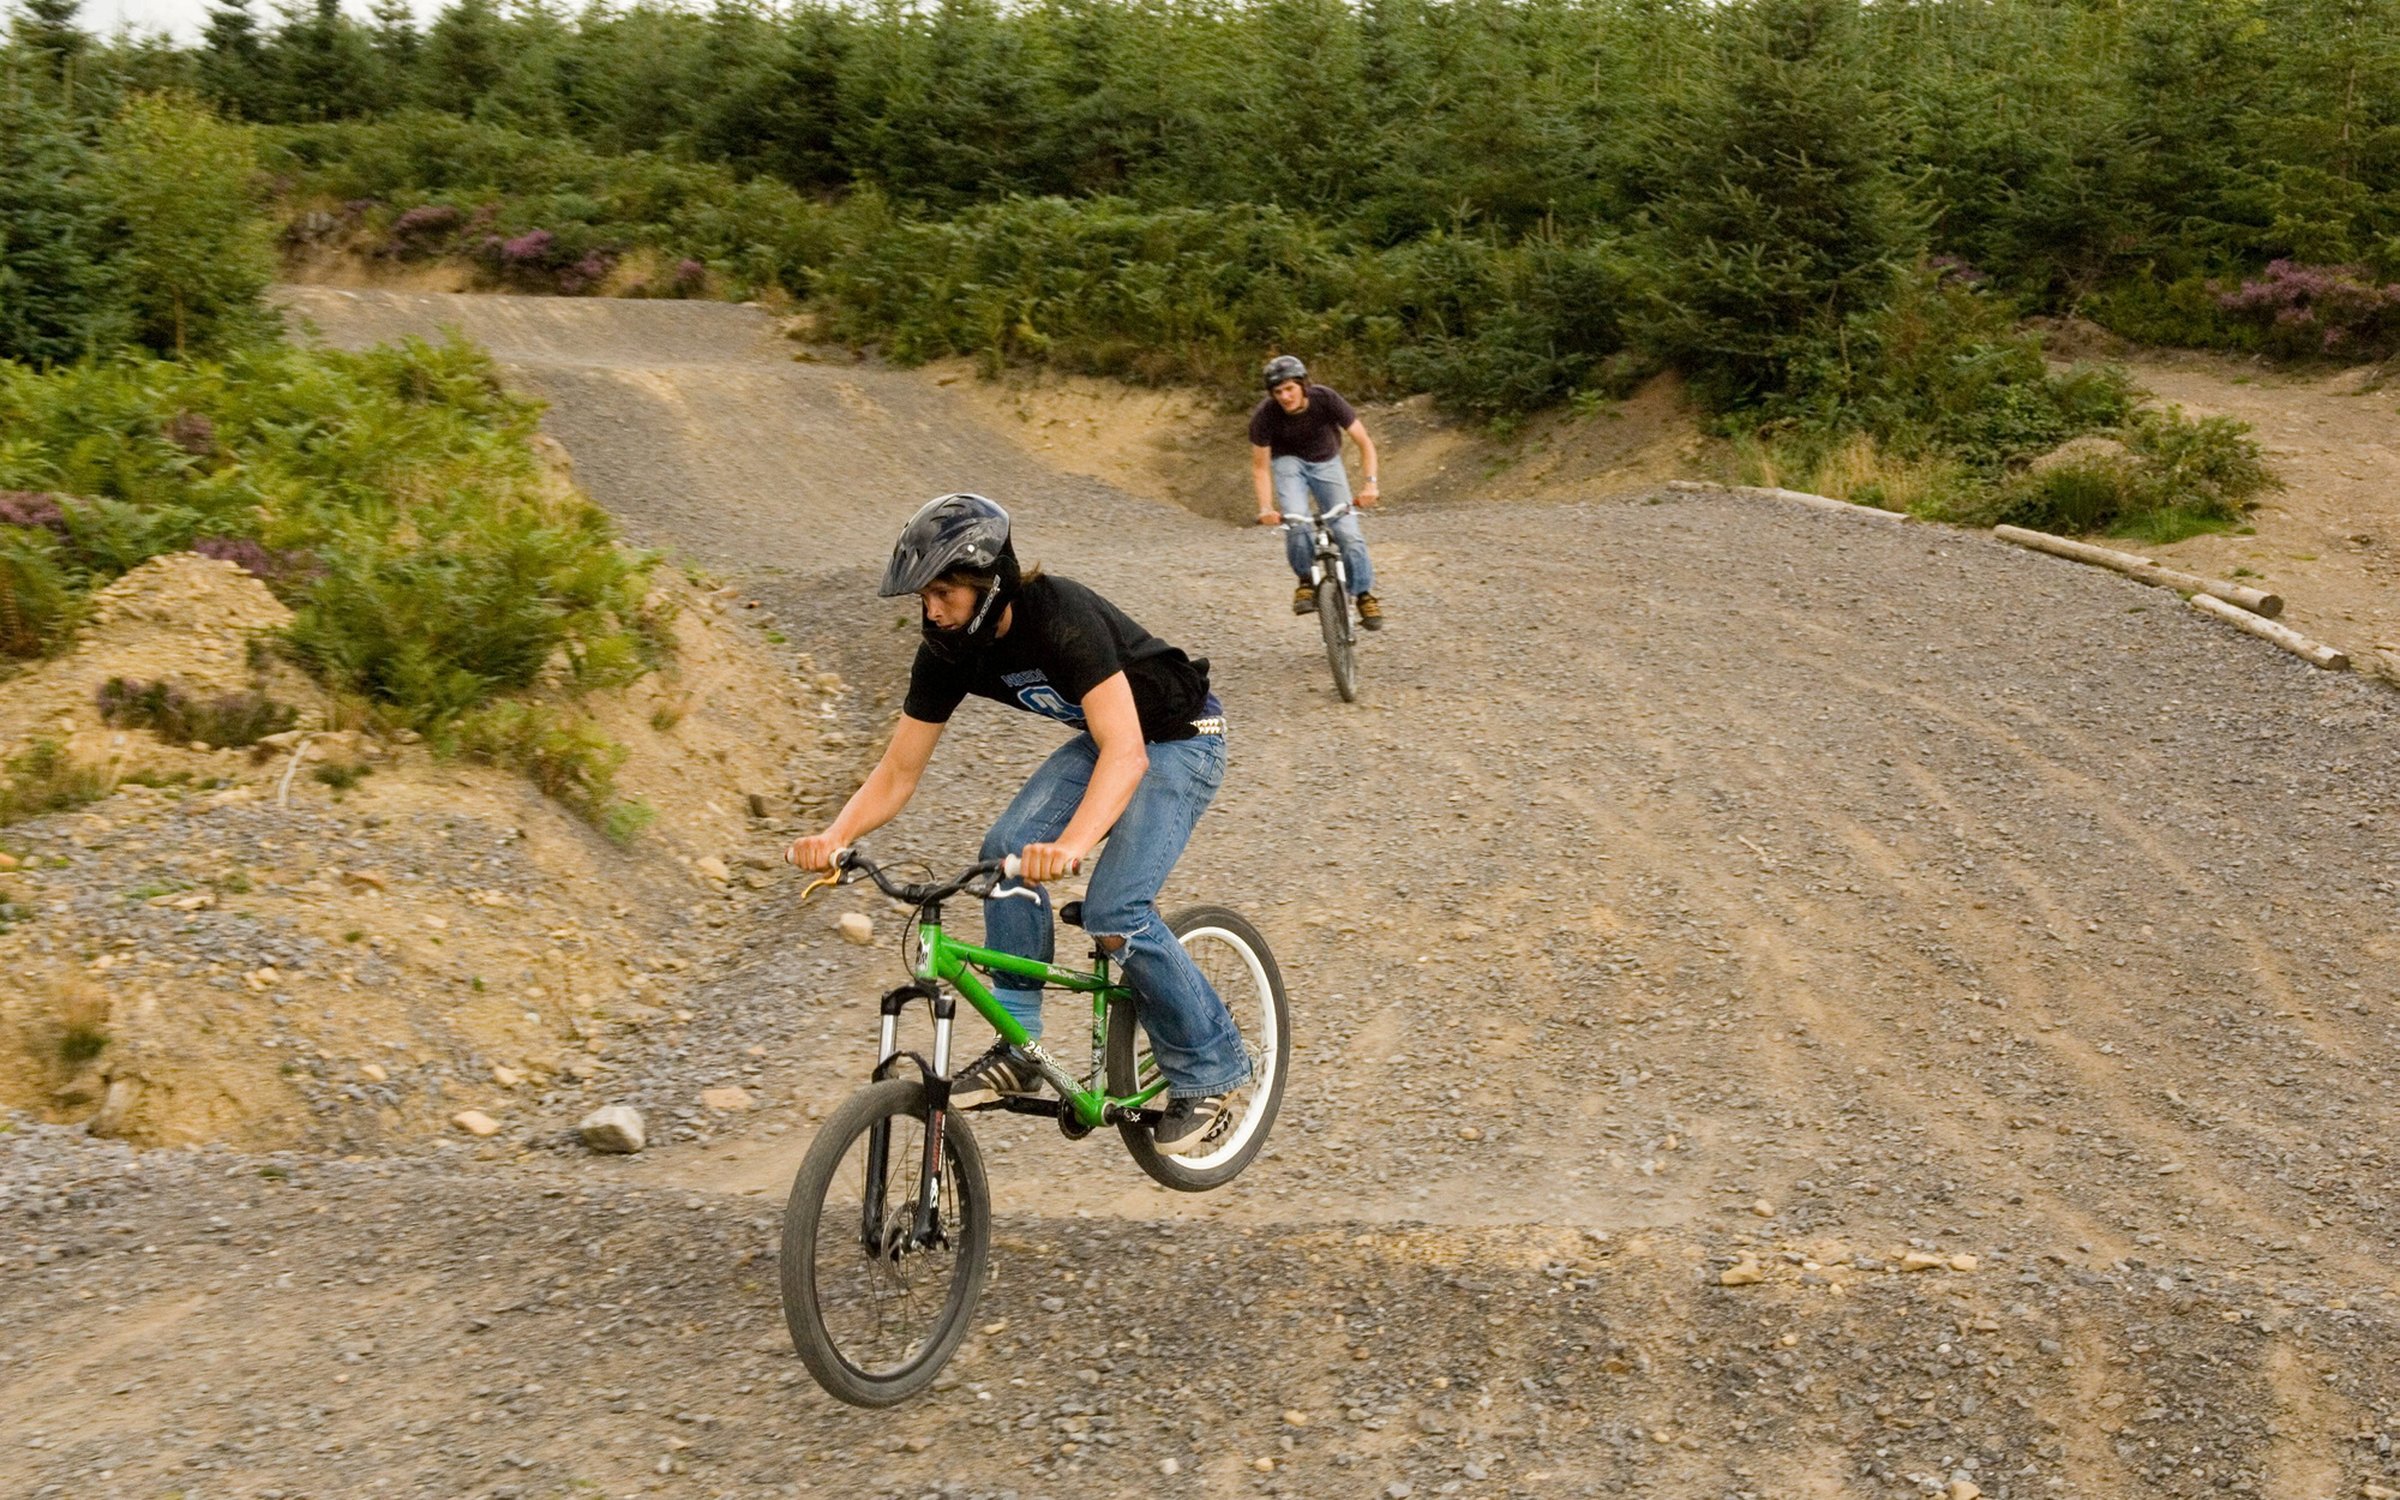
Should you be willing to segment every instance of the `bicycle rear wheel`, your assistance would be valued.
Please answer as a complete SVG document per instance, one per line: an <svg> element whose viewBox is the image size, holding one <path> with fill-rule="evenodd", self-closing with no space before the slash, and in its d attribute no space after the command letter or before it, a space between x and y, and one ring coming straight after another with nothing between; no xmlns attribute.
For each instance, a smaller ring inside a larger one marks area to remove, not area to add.
<svg viewBox="0 0 2400 1500"><path fill-rule="evenodd" d="M919 1081L896 1079L873 1084L844 1100L820 1130L795 1177L785 1214L779 1272L784 1313L796 1351L823 1389L847 1403L869 1408L892 1406L929 1386L964 1338L988 1262L991 1200L979 1150L963 1119L953 1114L944 1121L937 1242L919 1245L914 1230L927 1133L925 1088Z"/></svg>
<svg viewBox="0 0 2400 1500"><path fill-rule="evenodd" d="M1171 915L1168 925L1231 1012L1253 1065L1251 1081L1227 1095L1228 1121L1222 1131L1186 1154L1170 1156L1157 1149L1146 1125L1130 1121L1118 1127L1131 1156L1151 1178L1177 1191L1198 1192L1218 1187L1241 1173L1263 1146L1278 1111L1288 1072L1290 1049L1290 1012L1278 966L1260 934L1242 917L1223 907L1197 906ZM1132 1003L1123 1000L1109 1008L1104 1061L1109 1094L1123 1096L1155 1084L1162 1078Z"/></svg>

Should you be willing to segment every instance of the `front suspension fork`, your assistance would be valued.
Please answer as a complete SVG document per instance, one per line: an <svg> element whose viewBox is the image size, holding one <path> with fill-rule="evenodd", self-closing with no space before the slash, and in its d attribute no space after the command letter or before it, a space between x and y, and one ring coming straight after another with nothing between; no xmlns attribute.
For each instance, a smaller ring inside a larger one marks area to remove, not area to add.
<svg viewBox="0 0 2400 1500"><path fill-rule="evenodd" d="M877 1078L882 1077L898 1052L898 1019L910 1001L924 998L934 1016L934 1049L925 1081L927 1104L925 1139L908 1234L902 1243L889 1243L886 1233L891 1142L889 1120L879 1120L870 1127L865 1191L862 1197L861 1244L872 1258L895 1258L911 1249L934 1247L946 1242L940 1225L943 1150L949 1099L949 1064L956 1005L954 996L930 986L915 984L898 987L882 998Z"/></svg>

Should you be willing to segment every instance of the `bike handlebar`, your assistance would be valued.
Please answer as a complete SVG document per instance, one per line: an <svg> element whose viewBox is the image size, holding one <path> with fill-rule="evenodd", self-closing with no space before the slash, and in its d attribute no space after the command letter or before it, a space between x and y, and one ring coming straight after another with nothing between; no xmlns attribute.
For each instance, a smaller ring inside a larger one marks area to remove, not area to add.
<svg viewBox="0 0 2400 1500"><path fill-rule="evenodd" d="M850 883L840 877L848 875L866 878L886 895L914 906L925 906L964 891L977 896L988 896L1001 879L1021 879L1022 861L1015 853L999 859L978 862L948 881L909 883L894 881L856 845L837 850L832 860L836 883ZM976 881L990 876L991 882L982 891L970 890Z"/></svg>
<svg viewBox="0 0 2400 1500"><path fill-rule="evenodd" d="M1311 515L1299 515L1285 513L1284 524L1276 529L1280 532L1287 531L1295 525L1312 525L1320 523L1328 525L1352 513L1355 508L1353 502L1345 501L1328 511Z"/></svg>

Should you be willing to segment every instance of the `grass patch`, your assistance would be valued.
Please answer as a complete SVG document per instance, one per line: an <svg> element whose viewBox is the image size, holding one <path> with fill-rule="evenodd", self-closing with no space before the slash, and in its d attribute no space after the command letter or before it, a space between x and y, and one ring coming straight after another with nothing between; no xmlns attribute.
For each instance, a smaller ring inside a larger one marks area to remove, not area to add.
<svg viewBox="0 0 2400 1500"><path fill-rule="evenodd" d="M630 846L656 819L657 811L640 798L618 800L605 810L598 823L601 832L618 846Z"/></svg>
<svg viewBox="0 0 2400 1500"><path fill-rule="evenodd" d="M77 983L58 996L59 1031L54 1044L57 1059L71 1073L80 1071L100 1056L113 1040L107 1024L109 1009L105 996Z"/></svg>
<svg viewBox="0 0 2400 1500"><path fill-rule="evenodd" d="M325 762L312 767L311 778L331 788L337 797L354 787L373 772L371 767L362 763Z"/></svg>
<svg viewBox="0 0 2400 1500"><path fill-rule="evenodd" d="M522 700L503 700L454 721L436 742L438 749L518 770L546 795L562 803L618 843L630 842L655 816L643 804L621 800L616 795L615 776L629 752L590 722L565 708Z"/></svg>
<svg viewBox="0 0 2400 1500"><path fill-rule="evenodd" d="M151 729L161 740L180 745L200 743L214 748L247 747L268 736L288 730L297 722L297 711L250 689L199 697L166 680L143 683L112 677L97 691L97 705L103 721L115 727Z"/></svg>
<svg viewBox="0 0 2400 1500"><path fill-rule="evenodd" d="M0 826L75 808L102 799L113 790L114 780L105 768L73 760L61 743L44 738L5 763L10 780L0 791Z"/></svg>

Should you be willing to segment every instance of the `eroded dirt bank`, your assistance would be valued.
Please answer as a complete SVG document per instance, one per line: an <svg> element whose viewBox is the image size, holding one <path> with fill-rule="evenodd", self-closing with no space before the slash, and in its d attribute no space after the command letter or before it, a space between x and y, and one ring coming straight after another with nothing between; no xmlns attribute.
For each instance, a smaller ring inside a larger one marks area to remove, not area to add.
<svg viewBox="0 0 2400 1500"><path fill-rule="evenodd" d="M791 913L771 889L675 1034L624 1061L657 1102L741 1079L760 1101L712 1140L617 1163L537 1153L513 1164L280 1162L211 1154L128 1163L108 1148L22 1135L6 1144L0 1404L25 1439L0 1448L0 1487L136 1493L1232 1495L2359 1495L2400 1484L2394 1161L2400 699L2214 628L2165 595L1961 534L1688 495L1539 508L1396 508L1371 529L1394 623L1366 645L1364 702L1334 700L1267 539L1049 467L924 377L802 362L743 309L312 294L310 312L345 340L459 320L546 395L584 483L639 535L730 571L855 678L860 733L909 643L903 618L863 596L896 519L926 494L971 486L1015 507L1032 556L1130 602L1145 623L1211 657L1234 724L1231 773L1173 892L1255 912L1285 964L1303 1046L1275 1152L1228 1193L1181 1200L1149 1187L1104 1139L1071 1146L1029 1120L980 1121L1004 1215L989 1302L951 1388L895 1416L854 1414L817 1394L781 1343L768 1224L815 1107L862 1073L895 952L825 943L835 905ZM1051 735L970 705L885 851L959 860Z"/></svg>

